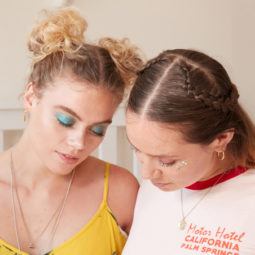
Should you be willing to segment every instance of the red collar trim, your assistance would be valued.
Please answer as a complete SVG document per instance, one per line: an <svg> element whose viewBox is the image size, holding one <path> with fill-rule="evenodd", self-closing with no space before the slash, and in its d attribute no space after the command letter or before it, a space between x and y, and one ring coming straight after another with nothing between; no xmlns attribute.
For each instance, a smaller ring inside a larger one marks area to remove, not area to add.
<svg viewBox="0 0 255 255"><path fill-rule="evenodd" d="M200 190L208 188L214 185L217 180L220 176L221 174L218 175L213 177L209 179L204 181L200 181L196 182L191 185L186 187L187 189L196 190ZM235 168L230 170L224 174L224 175L221 179L217 184L224 182L241 174L248 170L247 169L247 168L240 166L239 166Z"/></svg>

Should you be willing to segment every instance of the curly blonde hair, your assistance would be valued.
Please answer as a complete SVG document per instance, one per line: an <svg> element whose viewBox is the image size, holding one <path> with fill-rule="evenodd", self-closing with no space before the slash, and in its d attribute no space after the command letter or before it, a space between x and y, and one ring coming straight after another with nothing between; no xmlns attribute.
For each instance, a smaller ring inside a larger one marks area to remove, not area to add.
<svg viewBox="0 0 255 255"><path fill-rule="evenodd" d="M34 83L39 92L43 90L56 76L60 75L62 71L70 71L76 78L87 81L91 84L99 86L103 86L115 93L121 100L125 89L128 85L132 85L138 72L144 65L143 56L138 48L130 43L128 39L117 40L109 37L100 39L97 44L92 44L86 43L84 34L87 28L87 22L79 13L76 9L68 7L59 9L54 11L45 11L43 19L36 24L31 33L28 42L28 48L32 56L32 63L29 81Z"/></svg>

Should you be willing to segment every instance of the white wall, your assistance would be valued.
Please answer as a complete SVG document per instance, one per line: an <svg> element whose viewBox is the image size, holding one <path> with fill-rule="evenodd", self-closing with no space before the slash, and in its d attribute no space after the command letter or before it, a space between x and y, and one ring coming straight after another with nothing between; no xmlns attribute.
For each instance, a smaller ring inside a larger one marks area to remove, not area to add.
<svg viewBox="0 0 255 255"><path fill-rule="evenodd" d="M27 0L25 1L10 0L6 1L1 1L0 12L0 29L1 33L0 46L0 109L7 108L15 108L20 107L21 103L19 100L19 96L23 90L26 80L29 68L29 56L26 47L26 40L40 10L47 8L56 6L65 1L49 0Z"/></svg>
<svg viewBox="0 0 255 255"><path fill-rule="evenodd" d="M255 19L255 0L242 0L240 1L235 1L235 7L233 11L232 18L232 29L233 33L232 40L233 47L232 51L233 59L232 65L234 81L235 81L239 88L241 96L241 101L246 107L252 115L253 119L255 119L255 66L254 62L255 58L255 33L254 29Z"/></svg>

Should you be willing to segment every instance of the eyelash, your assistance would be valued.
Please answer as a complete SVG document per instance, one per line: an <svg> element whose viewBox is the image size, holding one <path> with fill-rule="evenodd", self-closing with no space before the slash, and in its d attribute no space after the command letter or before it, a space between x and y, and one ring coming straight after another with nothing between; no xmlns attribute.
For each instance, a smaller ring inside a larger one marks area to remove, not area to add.
<svg viewBox="0 0 255 255"><path fill-rule="evenodd" d="M172 166L177 162L175 161L174 161L166 163L159 160L159 163L161 167L167 167L165 168ZM132 145L130 145L132 150L134 150L135 153L139 153L139 150Z"/></svg>
<svg viewBox="0 0 255 255"><path fill-rule="evenodd" d="M163 167L168 167L173 166L176 162L176 161L165 163L161 161L159 161L160 166Z"/></svg>
<svg viewBox="0 0 255 255"><path fill-rule="evenodd" d="M71 128L75 123L75 120L68 116L60 113L57 113L56 116L56 118L58 122L61 126L63 126L67 128ZM90 130L91 134L96 136L99 137L103 137L105 134L105 129L101 127L101 130L102 128L103 132L98 132L94 130L93 129L92 127ZM62 119L60 118L67 119L67 122L70 122L68 123L64 122L66 121L60 120Z"/></svg>
<svg viewBox="0 0 255 255"><path fill-rule="evenodd" d="M99 137L103 137L105 134L105 132L101 133L97 133L97 132L91 129L90 132L94 135Z"/></svg>
<svg viewBox="0 0 255 255"><path fill-rule="evenodd" d="M56 118L59 124L67 128L68 128L72 127L75 123L75 120L74 120L68 116L67 116L60 114L56 114ZM69 119L69 123L67 123L62 120L61 121L61 117L63 118L67 118Z"/></svg>

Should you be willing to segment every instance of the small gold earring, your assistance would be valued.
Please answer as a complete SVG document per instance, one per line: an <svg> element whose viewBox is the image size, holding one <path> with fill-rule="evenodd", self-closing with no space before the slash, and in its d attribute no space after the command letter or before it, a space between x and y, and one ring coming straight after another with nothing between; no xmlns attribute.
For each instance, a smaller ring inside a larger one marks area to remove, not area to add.
<svg viewBox="0 0 255 255"><path fill-rule="evenodd" d="M217 156L219 160L223 161L225 158L225 152L223 151L219 151L221 152L217 152Z"/></svg>

